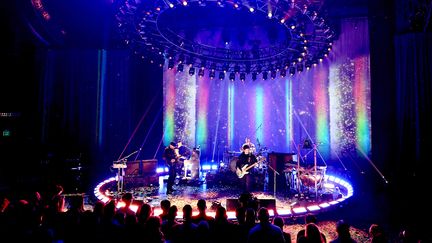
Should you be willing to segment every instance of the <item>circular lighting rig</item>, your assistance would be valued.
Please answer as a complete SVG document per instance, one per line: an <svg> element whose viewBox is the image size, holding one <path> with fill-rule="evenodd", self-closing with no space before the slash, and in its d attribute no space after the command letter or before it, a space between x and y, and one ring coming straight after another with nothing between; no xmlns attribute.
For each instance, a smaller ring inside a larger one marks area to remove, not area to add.
<svg viewBox="0 0 432 243"><path fill-rule="evenodd" d="M306 66L309 69L326 57L331 49L335 33L319 13L322 1L294 0L267 1L257 0L240 1L214 0L147 0L122 0L116 2L115 15L122 42L132 48L135 53L143 57L147 57L155 63L166 64L170 68L185 64L198 69L206 69L209 75L215 76L215 72L256 74L270 72L273 78L276 70L285 75L288 69L290 74L296 73L291 69ZM278 36L268 41L267 37L260 39L257 32L255 40L249 39L247 44L237 45L231 39L222 37L216 42L210 37L205 35L207 30L224 33L224 29L228 28L232 31L238 31L238 39L245 35L242 25L246 25L245 29L249 31L255 29L269 32L260 36L276 35L272 31ZM225 18L232 22L232 26L221 21ZM190 34L190 30L196 31L194 36ZM201 30L201 38L195 35ZM238 20L239 24L235 24L232 20Z"/></svg>

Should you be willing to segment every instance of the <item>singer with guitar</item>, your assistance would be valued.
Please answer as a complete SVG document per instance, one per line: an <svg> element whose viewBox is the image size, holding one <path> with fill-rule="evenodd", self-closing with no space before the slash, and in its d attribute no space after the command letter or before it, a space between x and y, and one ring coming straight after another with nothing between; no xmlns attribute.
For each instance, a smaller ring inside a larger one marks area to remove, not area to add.
<svg viewBox="0 0 432 243"><path fill-rule="evenodd" d="M257 157L250 151L250 149L249 145L245 144L242 148L243 151L238 158L238 160L236 164L236 173L238 177L241 181L244 189L246 192L250 192L252 190L253 186L253 179L251 173L253 169L258 163Z"/></svg>

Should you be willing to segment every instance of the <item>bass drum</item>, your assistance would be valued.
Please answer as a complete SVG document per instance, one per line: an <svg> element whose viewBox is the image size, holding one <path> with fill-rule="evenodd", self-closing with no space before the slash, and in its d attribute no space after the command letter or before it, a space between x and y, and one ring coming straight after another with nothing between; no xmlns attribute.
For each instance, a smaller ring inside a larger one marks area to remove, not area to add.
<svg viewBox="0 0 432 243"><path fill-rule="evenodd" d="M235 156L231 158L229 163L229 167L232 172L236 172L236 166L238 159L238 158L239 157Z"/></svg>

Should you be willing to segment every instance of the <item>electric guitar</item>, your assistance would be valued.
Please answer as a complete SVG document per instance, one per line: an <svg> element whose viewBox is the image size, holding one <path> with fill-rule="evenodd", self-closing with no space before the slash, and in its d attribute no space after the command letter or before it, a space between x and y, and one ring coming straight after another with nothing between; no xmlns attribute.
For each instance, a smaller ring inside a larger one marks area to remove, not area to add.
<svg viewBox="0 0 432 243"><path fill-rule="evenodd" d="M242 178L242 177L250 172L247 171L259 163L261 161L258 161L250 165L244 165L241 169L239 168L236 169L236 175L239 177L237 178Z"/></svg>

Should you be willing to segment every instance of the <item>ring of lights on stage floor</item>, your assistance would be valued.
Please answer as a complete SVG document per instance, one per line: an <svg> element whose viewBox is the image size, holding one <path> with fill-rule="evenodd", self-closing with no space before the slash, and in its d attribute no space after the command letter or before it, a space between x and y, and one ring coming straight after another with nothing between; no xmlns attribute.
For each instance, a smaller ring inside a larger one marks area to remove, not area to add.
<svg viewBox="0 0 432 243"><path fill-rule="evenodd" d="M325 210L330 210L354 195L353 187L349 181L340 178L332 175L325 175L324 178L323 187L329 189L338 188L338 198L332 197L321 198L320 202L310 202L306 205L296 205L284 204L283 206L279 206L277 210L277 215L283 217L291 217L300 216L309 213L313 213L315 214ZM94 192L95 196L102 202L107 203L115 197L106 189L114 184L117 185L117 177L112 177L101 182L95 187ZM227 214L229 219L235 219L235 211L228 211ZM158 207L154 207L154 215L159 215L162 210ZM135 212L138 208L137 204L133 204L129 207ZM208 214L214 217L215 216L215 212L209 209ZM118 209L123 205L120 200L116 205ZM275 214L274 210L269 210L270 216L274 216ZM179 210L177 218L182 218L182 212ZM276 196L276 203L278 200ZM194 212L195 215L198 212Z"/></svg>

